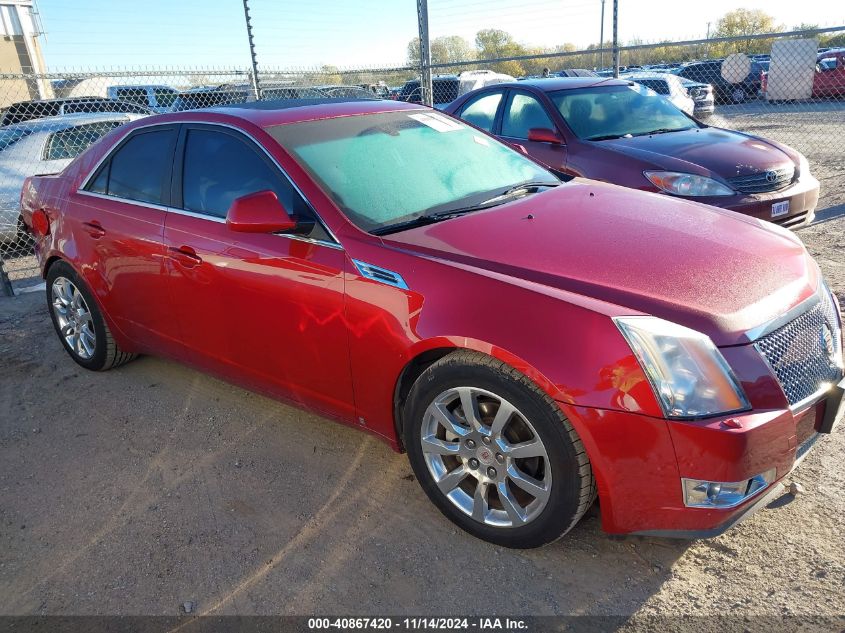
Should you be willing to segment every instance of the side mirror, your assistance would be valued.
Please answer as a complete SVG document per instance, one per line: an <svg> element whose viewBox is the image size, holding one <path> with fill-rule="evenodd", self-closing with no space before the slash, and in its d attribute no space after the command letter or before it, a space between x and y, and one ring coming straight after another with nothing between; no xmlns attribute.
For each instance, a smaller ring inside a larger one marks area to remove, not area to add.
<svg viewBox="0 0 845 633"><path fill-rule="evenodd" d="M227 214L226 223L229 228L234 231L248 233L274 233L292 231L297 227L297 223L292 219L274 192L270 190L263 190L255 193L240 197L234 200Z"/></svg>
<svg viewBox="0 0 845 633"><path fill-rule="evenodd" d="M528 141L535 142L541 142L559 145L563 145L563 139L557 131L547 128L530 128L528 134Z"/></svg>

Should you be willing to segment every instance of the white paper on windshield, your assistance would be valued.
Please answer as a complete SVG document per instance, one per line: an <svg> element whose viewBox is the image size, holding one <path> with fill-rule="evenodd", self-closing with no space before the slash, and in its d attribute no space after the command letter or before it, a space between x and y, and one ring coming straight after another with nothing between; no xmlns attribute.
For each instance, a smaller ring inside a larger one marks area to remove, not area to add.
<svg viewBox="0 0 845 633"><path fill-rule="evenodd" d="M439 132L448 132L462 129L461 126L456 122L450 120L446 117L437 114L419 113L409 114L409 117Z"/></svg>

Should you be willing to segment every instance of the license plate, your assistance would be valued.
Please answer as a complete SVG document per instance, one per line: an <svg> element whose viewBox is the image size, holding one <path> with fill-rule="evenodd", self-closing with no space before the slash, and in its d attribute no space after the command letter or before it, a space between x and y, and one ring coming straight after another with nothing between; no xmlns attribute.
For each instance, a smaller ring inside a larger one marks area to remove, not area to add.
<svg viewBox="0 0 845 633"><path fill-rule="evenodd" d="M819 432L824 433L831 433L836 426L845 416L845 378L839 384L832 387L825 403L825 410L824 417Z"/></svg>
<svg viewBox="0 0 845 633"><path fill-rule="evenodd" d="M780 217L789 214L789 200L778 202L772 205L771 216L773 218Z"/></svg>

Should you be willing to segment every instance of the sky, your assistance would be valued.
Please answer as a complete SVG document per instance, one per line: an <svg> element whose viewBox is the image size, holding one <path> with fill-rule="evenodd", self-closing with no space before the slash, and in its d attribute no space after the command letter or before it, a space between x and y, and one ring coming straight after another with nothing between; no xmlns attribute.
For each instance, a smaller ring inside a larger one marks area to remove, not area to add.
<svg viewBox="0 0 845 633"><path fill-rule="evenodd" d="M127 68L245 68L250 64L242 0L36 0L45 34L44 57L49 70ZM408 41L417 35L416 0L249 0L260 68L315 68L327 63L343 68L404 65ZM569 42L581 47L599 40L601 0L429 0L430 36L461 35L471 43L478 29L497 28L509 31L522 45L550 47ZM803 22L829 26L845 25L845 3L832 0L619 0L620 41L638 38L646 42L704 38L708 27L727 12L738 7L763 9L788 29ZM607 0L605 11L605 37L610 39L612 0Z"/></svg>

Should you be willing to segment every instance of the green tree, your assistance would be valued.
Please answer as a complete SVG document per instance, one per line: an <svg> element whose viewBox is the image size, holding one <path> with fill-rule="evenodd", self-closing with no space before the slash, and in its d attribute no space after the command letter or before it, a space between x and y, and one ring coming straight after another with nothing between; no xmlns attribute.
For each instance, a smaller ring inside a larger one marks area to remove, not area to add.
<svg viewBox="0 0 845 633"><path fill-rule="evenodd" d="M459 36L441 36L430 41L432 64L445 64L475 59L475 52L467 40ZM420 62L420 49L419 38L415 37L409 42L407 50L407 60L409 65L417 66Z"/></svg>
<svg viewBox="0 0 845 633"><path fill-rule="evenodd" d="M750 9L740 8L727 13L717 22L715 32L711 35L715 38L725 38L747 36L783 31L783 26L777 24L775 18L758 9ZM749 53L770 50L771 40L756 39L722 43L715 45L712 50L713 55L725 56L739 52Z"/></svg>
<svg viewBox="0 0 845 633"><path fill-rule="evenodd" d="M518 56L527 54L525 48L515 41L511 35L505 31L497 29L485 29L477 32L475 42L479 60ZM505 61L484 65L492 70L514 76L520 76L525 74L525 69L519 61Z"/></svg>

